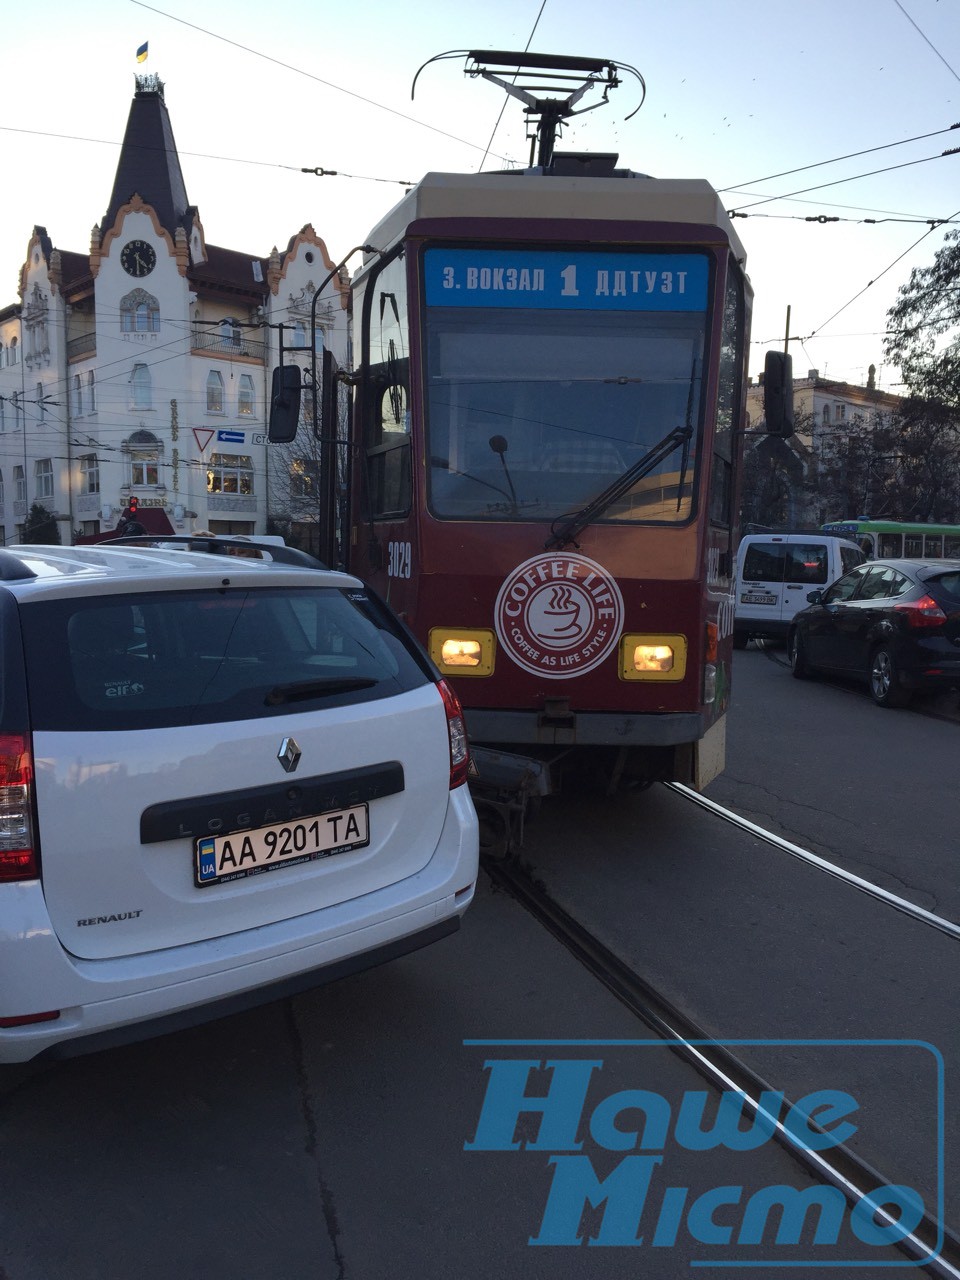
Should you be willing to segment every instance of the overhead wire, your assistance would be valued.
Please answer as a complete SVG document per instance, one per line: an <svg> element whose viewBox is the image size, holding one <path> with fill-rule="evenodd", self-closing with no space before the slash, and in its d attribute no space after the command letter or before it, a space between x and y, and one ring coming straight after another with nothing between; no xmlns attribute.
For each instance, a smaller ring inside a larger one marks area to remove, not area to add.
<svg viewBox="0 0 960 1280"><path fill-rule="evenodd" d="M815 329L802 341L809 340L819 335L821 330L851 305L905 257L915 249L920 243L938 228L930 227L927 231L897 257L886 267L825 321ZM946 221L951 221L960 214L959 209Z"/></svg>
<svg viewBox="0 0 960 1280"><path fill-rule="evenodd" d="M740 218L761 218L771 220L784 220L801 221L823 225L837 223L845 223L855 225L883 225L888 223L911 224L924 223L934 227L955 223L956 219L915 217L853 218L846 218L835 215L819 215L752 214L732 210L728 216Z"/></svg>
<svg viewBox="0 0 960 1280"><path fill-rule="evenodd" d="M927 157L912 161L834 180L830 182L816 185L784 194L767 197L752 204L744 206L745 210L780 200L791 198L850 182L922 164L960 154L960 148L954 148L943 152L936 156ZM743 210L728 210L729 216L742 216Z"/></svg>
<svg viewBox="0 0 960 1280"><path fill-rule="evenodd" d="M480 149L478 145L456 136L445 131L385 105L313 74L286 62L205 28L145 3L141 0L131 0L131 2L181 24L187 26L213 38L224 42L295 73L316 81L327 86L408 121L438 133L470 147ZM920 135L913 138L886 144L829 160L803 166L764 178L754 179L751 182L761 182L837 162L841 160L863 155L931 137L956 129L960 126L956 123L947 128ZM936 156L885 169L876 170L866 174L862 174L794 192L784 196L772 196L758 201L756 205L762 205L780 199L786 200L831 186L887 172L936 159L943 157ZM268 162L216 155L206 155L202 153L185 152L181 154L236 163L244 163L296 171L297 167L273 162ZM379 181L394 181L408 186L405 180L368 177L363 175L343 174L336 171L319 169L300 169L304 172L313 172L320 176L341 176L360 180ZM503 106L480 163L481 167L488 155L498 127L502 118L504 108ZM860 292L819 327L821 329L843 311L875 282L871 281ZM121 145L101 139L79 139L71 135L49 134L45 136L61 137L110 145ZM543 0L526 46L528 48L542 16L547 0ZM946 222L953 221L952 219L923 219L933 224L930 228L916 243L923 239L938 225L942 225ZM916 246L912 246L907 250L874 279L878 279L889 271L907 253ZM0 126L8 131L35 134L41 131L15 129L5 126ZM792 215L783 215L755 214L751 216L774 217L786 218ZM822 222L828 220L821 215L814 218L804 218L804 220ZM854 221L870 223L877 221L873 219L844 219L844 221ZM915 219L901 218L887 218L883 221L912 221ZM945 63L954 75L956 75L932 44L930 46ZM735 216L747 216L744 210L733 211ZM126 365L128 357L113 363ZM179 358L180 353L176 353L166 358L171 359ZM931 43L917 26L918 31L929 44ZM916 23L903 11L908 20L916 27ZM735 187L728 187L720 190L727 191L734 191ZM819 329L812 332L811 337L815 336L819 333ZM114 377L120 378L124 375L118 372ZM795 220L799 220L800 215L793 215ZM66 394L69 390L69 384L64 389ZM165 361L151 361L150 363L162 363ZM946 152L942 155L954 154L952 152ZM103 381L109 381L113 379L109 377ZM758 206L745 206L749 209ZM902 11L902 6L896 1ZM841 219L830 219L830 221ZM506 157L497 157L502 159Z"/></svg>
<svg viewBox="0 0 960 1280"><path fill-rule="evenodd" d="M937 48L930 40L912 17L907 11L899 0L893 0L897 7L918 33L928 46L949 71L954 78L960 81L960 76Z"/></svg>
<svg viewBox="0 0 960 1280"><path fill-rule="evenodd" d="M493 143L495 137L503 118L508 102L506 97L502 103L495 123L482 158L478 167L478 172L482 170ZM524 47L524 52L528 52L546 5L547 0L542 0L539 11L535 20L530 34ZM519 71L514 76L513 81L515 85Z"/></svg>
<svg viewBox="0 0 960 1280"><path fill-rule="evenodd" d="M316 75L292 64L182 18L139 0L129 0L134 4L238 49L353 98L375 108L435 133L475 150L485 151L483 147L415 117ZM505 156L496 156L506 163L511 159Z"/></svg>
<svg viewBox="0 0 960 1280"><path fill-rule="evenodd" d="M854 158L937 136L960 128L960 121L944 128L905 139L872 147L826 160L815 162L766 176L732 184L718 189L720 194L730 191L736 191L744 187L769 181Z"/></svg>

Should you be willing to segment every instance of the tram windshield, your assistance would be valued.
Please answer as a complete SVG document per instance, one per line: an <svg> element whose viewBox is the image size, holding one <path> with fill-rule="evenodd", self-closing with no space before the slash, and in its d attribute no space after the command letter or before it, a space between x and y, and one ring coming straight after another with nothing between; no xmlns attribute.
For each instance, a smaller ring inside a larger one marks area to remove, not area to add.
<svg viewBox="0 0 960 1280"><path fill-rule="evenodd" d="M704 255L431 249L426 252L425 395L430 510L441 519L551 520L586 507L674 431L679 443L651 469L642 468L635 484L601 509L599 521L676 523L692 517L697 489L708 270Z"/></svg>

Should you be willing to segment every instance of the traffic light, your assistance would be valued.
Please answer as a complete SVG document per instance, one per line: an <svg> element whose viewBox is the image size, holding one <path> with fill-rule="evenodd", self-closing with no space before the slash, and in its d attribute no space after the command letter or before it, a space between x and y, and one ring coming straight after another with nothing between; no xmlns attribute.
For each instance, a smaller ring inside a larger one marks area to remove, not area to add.
<svg viewBox="0 0 960 1280"><path fill-rule="evenodd" d="M137 516L138 504L138 498L135 496L131 496L128 501L128 510L131 518L135 518Z"/></svg>

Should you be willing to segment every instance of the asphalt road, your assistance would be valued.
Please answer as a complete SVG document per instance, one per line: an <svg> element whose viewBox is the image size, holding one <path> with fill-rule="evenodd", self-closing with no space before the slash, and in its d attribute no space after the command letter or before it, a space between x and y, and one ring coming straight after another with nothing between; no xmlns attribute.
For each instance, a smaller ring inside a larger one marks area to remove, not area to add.
<svg viewBox="0 0 960 1280"><path fill-rule="evenodd" d="M802 1189L808 1180L779 1148L697 1150L673 1128L645 1160L615 1136L639 1128L639 1112L624 1105L614 1128L602 1121L618 1092L642 1089L668 1106L672 1124L706 1087L692 1069L669 1053L512 900L484 884L460 934L405 960L308 995L170 1037L28 1072L0 1100L0 1280L102 1280L257 1277L269 1280L623 1277L688 1277L691 1262L758 1261L757 1250L744 1242L704 1243L684 1218L672 1243L662 1224L667 1195L689 1187L688 1204L719 1187L744 1187L743 1198L777 1184ZM525 856L554 894L715 1037L753 1042L738 1051L792 1098L819 1088L857 1103L851 1146L935 1207L942 1192L948 1222L957 1228L957 1118L946 1112L946 1170L938 1166L940 1060L950 1089L958 1075L955 943L715 820L663 787L638 796L557 799L530 828ZM878 709L856 688L797 682L759 650L737 654L726 773L710 790L715 799L956 920L955 815L947 781L960 727L952 723ZM573 1077L595 1061L587 1102L570 1092L566 1116L582 1117L579 1151L555 1136L537 1150L537 1117L521 1119L519 1150L473 1149L516 1061L535 1064L524 1078L528 1095L549 1093L554 1081ZM617 1229L610 1209L558 1211L552 1188L587 1159L597 1179L632 1170L634 1202L649 1174L641 1247L572 1245L562 1234ZM854 1238L846 1222L835 1245L769 1245L767 1263L817 1261L804 1275L844 1275L838 1260L892 1262L897 1256ZM714 1220L742 1230L740 1209L727 1206ZM891 1272L869 1265L854 1272L864 1280Z"/></svg>

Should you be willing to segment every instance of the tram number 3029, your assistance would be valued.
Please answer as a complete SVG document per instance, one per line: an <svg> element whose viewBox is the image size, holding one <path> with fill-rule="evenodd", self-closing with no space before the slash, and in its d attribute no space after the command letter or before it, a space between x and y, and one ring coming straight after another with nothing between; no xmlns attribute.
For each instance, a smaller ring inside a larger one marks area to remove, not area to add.
<svg viewBox="0 0 960 1280"><path fill-rule="evenodd" d="M388 546L388 576L392 578L402 578L409 579L411 575L412 562L411 545L409 541L389 541Z"/></svg>

